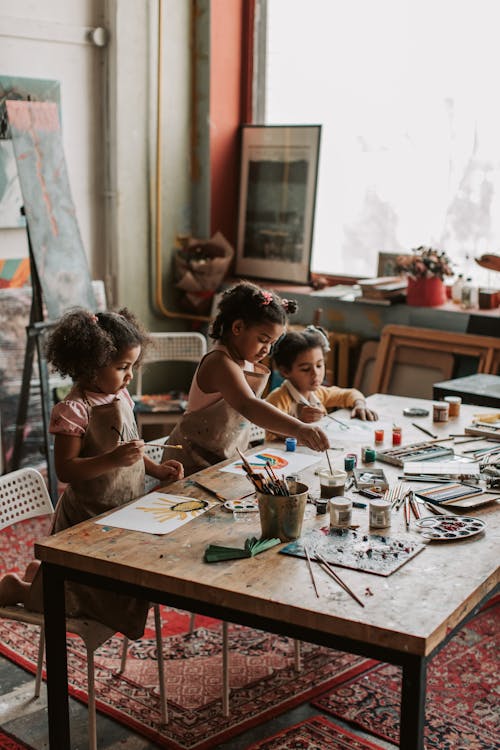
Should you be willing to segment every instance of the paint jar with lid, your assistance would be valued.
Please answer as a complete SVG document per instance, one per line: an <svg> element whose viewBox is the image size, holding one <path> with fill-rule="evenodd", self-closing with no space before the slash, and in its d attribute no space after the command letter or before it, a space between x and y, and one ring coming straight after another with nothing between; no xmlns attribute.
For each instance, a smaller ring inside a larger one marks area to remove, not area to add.
<svg viewBox="0 0 500 750"><path fill-rule="evenodd" d="M373 463L376 459L376 450L369 446L362 448L362 458L364 463L366 464Z"/></svg>
<svg viewBox="0 0 500 750"><path fill-rule="evenodd" d="M449 415L449 403L445 401L443 402L437 402L433 404L433 422L447 422Z"/></svg>
<svg viewBox="0 0 500 750"><path fill-rule="evenodd" d="M371 528L388 528L391 524L391 502L381 498L379 499L371 499L369 505L369 524Z"/></svg>
<svg viewBox="0 0 500 750"><path fill-rule="evenodd" d="M292 452L296 450L297 445L297 441L295 437L287 437L285 441L286 452L287 451Z"/></svg>
<svg viewBox="0 0 500 750"><path fill-rule="evenodd" d="M330 526L333 528L347 528L351 525L352 519L352 503L351 499L343 496L332 497L329 501L330 515Z"/></svg>
<svg viewBox="0 0 500 750"><path fill-rule="evenodd" d="M344 457L344 470L347 472L352 472L354 469L356 465L356 461L355 456L349 455L348 455Z"/></svg>
<svg viewBox="0 0 500 750"><path fill-rule="evenodd" d="M392 444L393 446L397 446L401 445L402 441L402 428L399 426L394 425L392 429Z"/></svg>
<svg viewBox="0 0 500 750"><path fill-rule="evenodd" d="M384 429L380 428L374 430L374 438L375 444L382 444L384 441Z"/></svg>
<svg viewBox="0 0 500 750"><path fill-rule="evenodd" d="M444 400L449 406L449 417L458 417L460 414L462 400L460 396L445 396Z"/></svg>

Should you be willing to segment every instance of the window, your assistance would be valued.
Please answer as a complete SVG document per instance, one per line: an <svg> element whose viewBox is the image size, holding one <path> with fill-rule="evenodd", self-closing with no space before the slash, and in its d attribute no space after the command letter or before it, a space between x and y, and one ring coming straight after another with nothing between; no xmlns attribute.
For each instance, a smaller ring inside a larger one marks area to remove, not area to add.
<svg viewBox="0 0 500 750"><path fill-rule="evenodd" d="M261 113L260 124L322 124L322 135L312 258L312 271L365 276L376 275L378 252L406 252L421 244L446 250L461 270L486 283L495 275L480 269L472 259L486 252L500 252L500 109L497 90L500 53L497 37L498 0L288 0L260 0L261 28L255 47L261 53L256 66L260 82L255 112Z"/></svg>

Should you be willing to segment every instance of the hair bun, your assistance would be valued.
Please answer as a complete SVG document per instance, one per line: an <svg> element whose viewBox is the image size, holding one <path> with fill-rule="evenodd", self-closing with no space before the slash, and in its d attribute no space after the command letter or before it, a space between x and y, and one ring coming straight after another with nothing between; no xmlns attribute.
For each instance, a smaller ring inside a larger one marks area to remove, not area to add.
<svg viewBox="0 0 500 750"><path fill-rule="evenodd" d="M298 304L296 300L292 299L282 299L282 302L283 306L288 314L293 314L297 312L298 308Z"/></svg>

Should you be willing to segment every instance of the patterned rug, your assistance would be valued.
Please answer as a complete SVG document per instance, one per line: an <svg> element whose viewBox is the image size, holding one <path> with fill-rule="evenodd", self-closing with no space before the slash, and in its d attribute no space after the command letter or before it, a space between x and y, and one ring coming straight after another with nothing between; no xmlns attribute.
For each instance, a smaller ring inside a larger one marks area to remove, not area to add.
<svg viewBox="0 0 500 750"><path fill-rule="evenodd" d="M463 628L456 635L431 662L428 671L425 740L427 750L497 750L500 726L498 661L500 622L500 605L496 604L484 609ZM401 674L400 669L391 665L383 664L337 687L313 702L314 706L355 725L370 733L397 744L399 737L399 713Z"/></svg>
<svg viewBox="0 0 500 750"><path fill-rule="evenodd" d="M0 729L0 750L33 750L32 747L25 744L16 739L14 736L4 730Z"/></svg>
<svg viewBox="0 0 500 750"><path fill-rule="evenodd" d="M120 636L113 637L95 653L97 708L162 747L185 750L200 750L213 747L248 729L320 694L373 666L375 661L302 643L302 669L297 673L294 668L294 644L292 640L245 627L230 624L230 717L222 715L222 638L220 621L200 616L196 618L194 634L188 635L190 614L162 607L164 655L169 717L167 726L160 728L158 679L153 617L149 619L145 637L130 644L125 675L117 675L120 663L122 640ZM48 520L32 519L0 533L0 572L22 568L31 558L34 539L46 535ZM38 640L36 627L4 620L0 622L0 653L34 673ZM86 658L82 642L77 636L68 638L69 683L72 695L86 702Z"/></svg>
<svg viewBox="0 0 500 750"><path fill-rule="evenodd" d="M374 744L355 735L332 723L322 716L315 716L284 730L278 734L270 738L251 745L247 750L380 750L380 746Z"/></svg>

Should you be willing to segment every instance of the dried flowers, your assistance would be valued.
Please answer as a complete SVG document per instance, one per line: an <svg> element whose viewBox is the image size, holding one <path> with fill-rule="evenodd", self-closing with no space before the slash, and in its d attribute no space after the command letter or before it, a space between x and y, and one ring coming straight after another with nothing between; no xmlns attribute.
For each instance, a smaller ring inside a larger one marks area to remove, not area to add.
<svg viewBox="0 0 500 750"><path fill-rule="evenodd" d="M441 279L445 276L452 276L453 272L450 259L444 251L439 251L430 247L422 246L412 250L413 255L401 255L397 257L395 267L397 272L401 274L405 274L415 279L437 277Z"/></svg>

